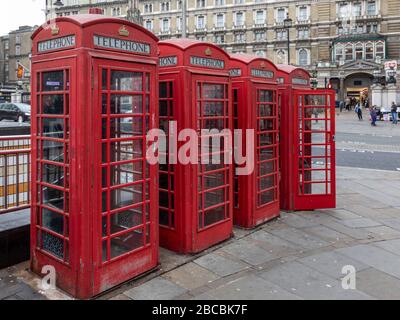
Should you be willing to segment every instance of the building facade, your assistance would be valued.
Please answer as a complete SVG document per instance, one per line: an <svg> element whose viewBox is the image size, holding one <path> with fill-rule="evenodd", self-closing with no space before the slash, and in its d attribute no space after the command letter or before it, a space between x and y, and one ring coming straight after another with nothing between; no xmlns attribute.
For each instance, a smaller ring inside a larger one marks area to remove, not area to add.
<svg viewBox="0 0 400 320"><path fill-rule="evenodd" d="M337 91L339 99L344 99L348 96L357 96L368 91L373 82L384 81L384 61L400 59L400 0L394 0L220 0L186 0L186 35L190 38L216 43L229 52L254 54L266 57L277 63L292 63L309 70L317 78L320 88L331 84ZM48 10L50 17L82 13L86 13L93 6L103 8L106 15L126 17L132 5L140 10L144 26L162 39L182 37L182 0L137 0L133 1L91 0L63 0L64 5L55 8L53 1L49 1Z"/></svg>
<svg viewBox="0 0 400 320"><path fill-rule="evenodd" d="M25 26L21 26L18 30L12 31L7 35L0 37L0 89L3 93L15 91L15 87L28 93L30 89L30 62L32 41L31 40L31 35L37 27ZM17 73L19 64L23 69L23 77L19 79Z"/></svg>

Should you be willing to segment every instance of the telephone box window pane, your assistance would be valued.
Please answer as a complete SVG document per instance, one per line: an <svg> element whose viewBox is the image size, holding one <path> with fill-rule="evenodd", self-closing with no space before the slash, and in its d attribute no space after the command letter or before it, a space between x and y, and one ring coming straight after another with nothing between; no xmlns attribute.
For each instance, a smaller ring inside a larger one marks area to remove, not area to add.
<svg viewBox="0 0 400 320"><path fill-rule="evenodd" d="M222 84L203 84L203 99L223 99L224 97L224 85Z"/></svg>
<svg viewBox="0 0 400 320"><path fill-rule="evenodd" d="M44 208L42 210L42 227L59 234L62 235L64 234L64 218L63 216L59 214Z"/></svg>
<svg viewBox="0 0 400 320"><path fill-rule="evenodd" d="M136 114L143 114L143 95L111 95L110 108L110 114L123 114L127 115Z"/></svg>
<svg viewBox="0 0 400 320"><path fill-rule="evenodd" d="M142 207L132 209L128 210L115 214L110 217L111 234L115 234L141 225L143 224L143 216Z"/></svg>
<svg viewBox="0 0 400 320"><path fill-rule="evenodd" d="M275 191L273 190L271 190L260 194L259 197L259 206L267 204L274 201L275 199Z"/></svg>
<svg viewBox="0 0 400 320"><path fill-rule="evenodd" d="M108 218L107 216L103 216L102 219L102 236L105 237L107 236L108 232L108 221L107 223Z"/></svg>
<svg viewBox="0 0 400 320"><path fill-rule="evenodd" d="M140 248L144 246L144 238L143 229L140 229L111 239L111 259L113 259L130 252Z"/></svg>
<svg viewBox="0 0 400 320"><path fill-rule="evenodd" d="M54 71L52 72L46 72L42 74L43 81L42 84L42 91L44 92L59 91L63 91L64 89L64 71Z"/></svg>
<svg viewBox="0 0 400 320"><path fill-rule="evenodd" d="M106 69L102 69L102 88L103 90L107 90L108 78L108 70Z"/></svg>
<svg viewBox="0 0 400 320"><path fill-rule="evenodd" d="M269 177L264 177L260 178L259 185L259 190L264 190L269 189L275 186L275 177L273 176L267 176Z"/></svg>
<svg viewBox="0 0 400 320"><path fill-rule="evenodd" d="M110 138L114 139L115 138L128 138L134 136L143 136L143 121L142 117L138 118L139 117L131 117L127 118L110 118Z"/></svg>
<svg viewBox="0 0 400 320"><path fill-rule="evenodd" d="M43 204L64 211L64 192L59 190L48 187L43 187L42 191L43 197Z"/></svg>
<svg viewBox="0 0 400 320"><path fill-rule="evenodd" d="M128 207L143 202L143 184L138 184L140 185L136 185L119 189L113 190L110 192L111 202L110 204L111 210Z"/></svg>
<svg viewBox="0 0 400 320"><path fill-rule="evenodd" d="M42 181L46 183L62 187L64 187L64 169L63 167L49 164L43 164Z"/></svg>
<svg viewBox="0 0 400 320"><path fill-rule="evenodd" d="M148 73L146 73L146 92L150 92L150 74Z"/></svg>
<svg viewBox="0 0 400 320"><path fill-rule="evenodd" d="M264 90L260 90L260 98L259 102L263 102L272 103L273 101L273 92L271 91Z"/></svg>
<svg viewBox="0 0 400 320"><path fill-rule="evenodd" d="M225 220L225 208L223 205L222 207L216 208L205 212L204 215L204 227L217 223L217 222Z"/></svg>
<svg viewBox="0 0 400 320"><path fill-rule="evenodd" d="M221 173L216 173L204 176L204 188L207 189L215 188L221 186L223 186L225 183L225 172L219 172Z"/></svg>
<svg viewBox="0 0 400 320"><path fill-rule="evenodd" d="M205 208L211 207L219 204L224 203L225 189L219 189L221 190L216 190L209 192L205 193Z"/></svg>
<svg viewBox="0 0 400 320"><path fill-rule="evenodd" d="M118 91L140 92L143 91L143 74L134 72L116 71L111 71L111 90Z"/></svg>
<svg viewBox="0 0 400 320"><path fill-rule="evenodd" d="M159 212L159 221L160 225L167 226L169 226L169 214L167 210L160 209Z"/></svg>
<svg viewBox="0 0 400 320"><path fill-rule="evenodd" d="M43 136L46 137L62 139L64 138L64 121L63 119L51 118L43 118Z"/></svg>
<svg viewBox="0 0 400 320"><path fill-rule="evenodd" d="M159 98L168 98L168 82L160 82L159 85Z"/></svg>
<svg viewBox="0 0 400 320"><path fill-rule="evenodd" d="M270 117L274 116L274 107L271 105L259 105L259 117Z"/></svg>
<svg viewBox="0 0 400 320"><path fill-rule="evenodd" d="M111 167L111 186L115 186L133 183L138 181L143 180L143 163L141 162L129 163L115 166Z"/></svg>
<svg viewBox="0 0 400 320"><path fill-rule="evenodd" d="M44 114L57 115L63 115L64 113L64 95L60 94L56 94L52 95L43 95L42 102L42 113Z"/></svg>
<svg viewBox="0 0 400 320"><path fill-rule="evenodd" d="M116 162L133 160L137 159L142 158L143 154L143 143L141 139L139 140L128 141L116 142L112 142L110 145L110 153L111 157L110 162ZM103 162L108 162L106 158L107 150L107 144L103 144Z"/></svg>
<svg viewBox="0 0 400 320"><path fill-rule="evenodd" d="M64 243L63 239L60 238L46 232L42 231L41 236L42 234L42 249L57 257L58 258L63 259L64 255Z"/></svg>
<svg viewBox="0 0 400 320"><path fill-rule="evenodd" d="M63 163L64 161L64 144L60 142L50 141L46 140L44 141L43 142L43 159L46 160L55 162L59 162Z"/></svg>

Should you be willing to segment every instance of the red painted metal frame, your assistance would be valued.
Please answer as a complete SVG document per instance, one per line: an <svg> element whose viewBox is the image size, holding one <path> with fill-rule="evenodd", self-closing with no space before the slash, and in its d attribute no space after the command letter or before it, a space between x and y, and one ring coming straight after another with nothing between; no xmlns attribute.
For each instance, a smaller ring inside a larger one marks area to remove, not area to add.
<svg viewBox="0 0 400 320"><path fill-rule="evenodd" d="M238 54L231 56L230 66L232 78L232 86L234 98L234 105L236 117L235 129L241 129L243 134L243 149L246 150L245 130L249 129L254 130L254 144L255 148L253 156L254 160L254 170L252 174L243 176L235 176L235 196L234 223L240 227L251 228L280 216L279 185L279 129L277 80L278 70L273 63L266 59L258 57ZM274 153L271 159L261 160L262 150ZM261 93L271 95L272 99L268 102L263 102L259 99ZM262 194L272 194L272 199L260 205L259 201L263 199ZM271 138L267 145L262 147L260 139L263 135ZM265 180L269 181L268 188L264 190L260 189ZM261 125L265 123L272 124L272 128L266 129ZM260 114L261 108L265 111L271 110L269 114ZM262 166L267 166L267 172L261 172ZM270 184L272 178L272 186Z"/></svg>
<svg viewBox="0 0 400 320"><path fill-rule="evenodd" d="M278 83L280 111L281 133L280 139L281 191L281 208L288 211L309 210L313 210L323 208L334 208L336 204L335 160L335 151L334 134L335 130L334 105L334 99L331 98L330 105L332 115L329 129L332 139L329 141L331 153L331 167L329 171L332 178L330 194L322 195L300 195L299 161L299 130L298 119L299 113L297 100L303 95L328 95L331 97L333 90L310 90L310 75L306 70L286 65L278 65L279 70Z"/></svg>
<svg viewBox="0 0 400 320"><path fill-rule="evenodd" d="M197 105L204 106L209 100L224 105L224 113L222 117L213 118L225 121L225 128L232 128L231 85L229 80L228 65L229 57L224 51L213 45L185 39L177 40L163 41L159 43L160 53L160 61L166 57L173 57L169 66L160 66L160 82L163 87L166 83L173 86L172 96L161 98L161 104L165 105L168 100L174 111L169 117L164 117L164 120L176 119L178 133L183 129L193 129L199 131L198 123L203 123L211 119L205 115L202 121ZM224 165L220 170L213 173L218 176L218 172L222 173L224 181L218 188L206 190L223 194L223 201L211 208L223 210L223 219L209 225L204 225L204 209L201 194L205 193L206 179L201 171L204 165L192 164L185 165L179 163L175 165L161 166L161 174L174 171L174 186L168 185L170 195L174 193L174 200L169 199L169 215L173 205L174 220L170 214L167 219L162 217L166 212L165 208L161 208L161 216L160 221L166 221L160 225L160 242L161 246L180 253L196 253L227 239L232 235L233 221L232 217L233 201L233 165ZM209 99L203 96L198 97L198 86L208 87L208 84L225 87L222 98ZM208 59L216 59L224 62L224 67L220 69L191 65L190 60L192 56ZM178 141L178 149L186 143ZM160 189L161 194L166 192L165 187Z"/></svg>
<svg viewBox="0 0 400 320"><path fill-rule="evenodd" d="M53 26L49 24L38 29L33 36L32 79L32 168L31 184L32 196L31 251L31 269L41 276L42 266L51 265L55 267L57 274L57 285L76 298L90 298L156 267L158 263L158 250L157 181L158 171L156 166L145 166L146 143L144 131L141 135L142 143L142 181L147 183L147 192L143 184L142 192L143 214L141 223L136 227L129 227L126 232L118 232L111 237L108 232L104 236L103 221L107 222L105 230L110 231L110 222L108 218L112 213L107 204L107 211L103 213L102 207L103 189L110 190L115 187L108 185L102 185L102 167L108 167L108 163L102 164L102 141L108 141L108 136L102 136L102 125L106 123L108 132L110 127L110 114L102 115L102 93L108 96L112 93L121 94L125 92L113 92L108 89L104 92L102 86L102 69L142 73L142 86L144 87L145 74L150 74L149 90L142 89L142 97L149 97L149 110L138 116L149 119L149 123L143 120L142 130L148 130L156 127L158 114L156 106L158 98L157 86L158 76L157 38L142 27L123 20L94 15L80 15L72 17L58 18ZM134 54L113 49L95 48L93 41L94 35L147 43L150 51L142 54ZM128 232L132 232L132 237L137 235L140 225L143 247L133 248L129 247L126 253L110 259L109 249L110 239L120 237L114 241L131 241L122 237ZM60 92L43 92L41 85L41 73L62 70L68 70L69 82L64 78L65 88ZM38 164L52 165L64 168L70 174L62 176L64 186L55 186L43 181L38 172ZM64 95L63 115L44 115L40 107L44 95L59 93ZM43 203L43 198L37 191L41 185L47 190L51 188L64 192L64 209L58 209ZM43 159L42 145L38 141L50 141L54 144L60 142L64 143L63 163ZM38 53L38 43L52 39L62 38L71 35L75 36L74 45L67 48ZM45 208L64 218L62 235L42 224L40 209ZM39 120L44 118L64 120L63 136L48 137L41 132L44 127ZM43 232L63 241L62 256L57 256L37 237ZM131 125L136 126L135 114L115 115L115 118L132 118ZM107 259L103 259L103 239L108 246L105 250ZM122 140L134 141L131 134ZM146 106L146 98L142 100L144 111ZM129 185L117 186L123 189ZM127 94L134 94L132 89ZM130 209L135 203L125 209ZM108 99L107 106L111 105Z"/></svg>

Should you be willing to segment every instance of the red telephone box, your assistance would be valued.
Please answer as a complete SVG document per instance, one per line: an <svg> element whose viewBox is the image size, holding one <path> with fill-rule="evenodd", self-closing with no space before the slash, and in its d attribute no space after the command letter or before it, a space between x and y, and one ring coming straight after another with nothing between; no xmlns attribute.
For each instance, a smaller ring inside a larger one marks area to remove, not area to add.
<svg viewBox="0 0 400 320"><path fill-rule="evenodd" d="M177 133L181 133L185 128L197 133L199 144L198 153L191 162L186 164L177 158L175 164L171 163L169 155L166 164L160 164L160 188L159 192L160 206L160 240L161 246L180 253L193 253L201 251L230 237L232 233L233 224L232 213L232 197L233 166L224 160L232 155L227 155L222 151L208 148L204 153L200 146L203 140L211 138L220 138L221 134L211 133L202 135L201 130L216 129L220 131L232 128L231 97L231 87L228 70L229 56L220 48L211 44L185 39L160 41L160 103L159 108L160 126L171 138L170 122L176 121ZM219 164L203 161L211 155L217 155L220 160ZM179 141L176 148L180 150L187 142Z"/></svg>
<svg viewBox="0 0 400 320"><path fill-rule="evenodd" d="M232 82L235 129L242 129L243 145L243 150L246 150L246 129L254 130L254 149L252 156L255 169L247 175L235 175L234 184L234 223L245 228L251 228L277 217L280 215L279 194L279 125L277 95L277 75L278 71L274 64L267 59L248 55L231 55L230 72Z"/></svg>
<svg viewBox="0 0 400 320"><path fill-rule="evenodd" d="M156 267L158 263L157 167L148 165L146 158L146 132L156 126L157 116L156 104L158 97L157 83L158 59L157 38L142 27L123 20L107 18L97 15L81 15L70 17L58 18L51 24L42 26L33 34L32 85L32 178L31 269L40 275L44 266L55 266L57 285L73 296L80 298L89 298Z"/></svg>
<svg viewBox="0 0 400 320"><path fill-rule="evenodd" d="M301 210L311 210L336 207L335 132L335 94L333 90L310 90L310 74L303 69L285 65L279 65L280 73L278 78L279 88L279 102L281 109L281 209L294 211Z"/></svg>

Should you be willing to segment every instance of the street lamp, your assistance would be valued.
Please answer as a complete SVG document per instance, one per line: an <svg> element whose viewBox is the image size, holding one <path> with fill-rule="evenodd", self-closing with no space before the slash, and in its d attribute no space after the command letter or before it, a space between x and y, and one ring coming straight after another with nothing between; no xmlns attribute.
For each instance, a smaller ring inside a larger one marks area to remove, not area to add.
<svg viewBox="0 0 400 320"><path fill-rule="evenodd" d="M287 46L288 64L290 64L290 29L292 26L293 21L289 17L289 13L287 13L287 18L283 21L284 23L284 28L287 29Z"/></svg>

